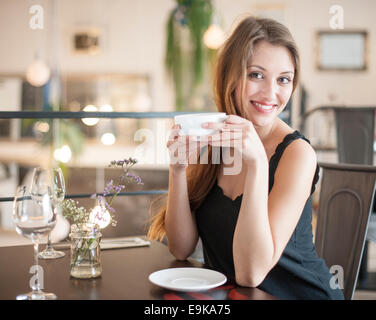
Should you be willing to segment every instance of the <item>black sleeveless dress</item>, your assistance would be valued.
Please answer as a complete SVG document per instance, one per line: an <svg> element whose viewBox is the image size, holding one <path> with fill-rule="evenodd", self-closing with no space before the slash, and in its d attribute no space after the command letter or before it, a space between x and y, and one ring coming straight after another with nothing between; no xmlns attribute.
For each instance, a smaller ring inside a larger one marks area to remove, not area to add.
<svg viewBox="0 0 376 320"><path fill-rule="evenodd" d="M281 299L344 299L341 289L331 289L330 284L331 274L323 259L318 258L313 242L312 225L312 196L307 201L297 225L279 261L258 287L263 290ZM217 270L235 278L232 246L234 233L242 200L242 194L233 200L226 196L216 182L211 190L201 205L196 211L196 219L199 235L202 241L205 266ZM309 142L300 132L296 131L287 135L277 148L269 163L269 193L273 186L275 173L280 159L286 147L293 141L301 138ZM311 195L319 178L319 166L316 171L312 186Z"/></svg>

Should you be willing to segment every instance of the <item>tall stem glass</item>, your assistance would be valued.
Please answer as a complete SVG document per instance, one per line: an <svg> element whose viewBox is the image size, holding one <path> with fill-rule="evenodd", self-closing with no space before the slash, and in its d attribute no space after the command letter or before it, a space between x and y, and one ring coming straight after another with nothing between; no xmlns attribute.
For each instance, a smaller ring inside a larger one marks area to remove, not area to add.
<svg viewBox="0 0 376 320"><path fill-rule="evenodd" d="M35 168L33 174L32 183L31 185L32 195L37 201L39 192L43 192L46 190L46 186L51 187L52 191L52 200L54 203L54 207L57 212L56 213L57 215L61 204L65 197L65 183L63 174L61 168L54 168L49 171L41 168ZM45 250L39 253L39 259L54 259L64 257L65 253L61 251L56 251L53 247L51 241L51 231L47 237L47 244Z"/></svg>
<svg viewBox="0 0 376 320"><path fill-rule="evenodd" d="M55 213L49 192L43 194L39 194L39 200L34 200L31 196L27 187L23 186L17 189L13 204L13 220L15 224L17 232L27 238L31 239L34 247L34 265L30 267L30 272L35 273L29 283L32 290L31 292L17 296L17 300L34 300L57 299L56 295L52 293L46 293L42 291L44 282L44 279L40 277L45 273L42 272L38 262L39 238L50 232L55 225L56 221L56 213Z"/></svg>

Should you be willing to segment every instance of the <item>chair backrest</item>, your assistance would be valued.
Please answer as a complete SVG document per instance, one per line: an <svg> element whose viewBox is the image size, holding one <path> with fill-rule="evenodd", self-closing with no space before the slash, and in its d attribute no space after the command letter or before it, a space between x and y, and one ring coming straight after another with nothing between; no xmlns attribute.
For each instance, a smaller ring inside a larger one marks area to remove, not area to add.
<svg viewBox="0 0 376 320"><path fill-rule="evenodd" d="M333 109L335 113L337 139L338 157L340 163L364 164L373 165L373 157L375 122L375 108L361 108L337 107Z"/></svg>
<svg viewBox="0 0 376 320"><path fill-rule="evenodd" d="M315 246L319 257L323 258L329 268L336 265L342 267L344 276L343 289L345 299L352 299L357 279L366 236L366 233L373 204L376 176L376 167L367 165L334 164L320 163L322 171L322 177L315 241Z"/></svg>

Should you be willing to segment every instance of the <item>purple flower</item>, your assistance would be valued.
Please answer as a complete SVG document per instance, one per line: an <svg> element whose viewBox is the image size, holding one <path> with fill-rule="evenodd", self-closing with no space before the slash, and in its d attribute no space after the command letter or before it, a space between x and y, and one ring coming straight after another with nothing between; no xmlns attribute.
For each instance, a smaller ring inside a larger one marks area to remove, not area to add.
<svg viewBox="0 0 376 320"><path fill-rule="evenodd" d="M136 180L137 184L143 184L141 178L138 176L132 173L128 172L127 171L126 176L132 178L135 182Z"/></svg>
<svg viewBox="0 0 376 320"><path fill-rule="evenodd" d="M113 188L113 180L110 180L107 184L104 190L104 195L108 195L110 192L111 194L111 192Z"/></svg>
<svg viewBox="0 0 376 320"><path fill-rule="evenodd" d="M120 192L121 190L125 189L127 183L135 182L138 184L143 184L141 178L135 174L130 172L129 171L132 166L137 163L136 159L129 157L128 159L120 160L112 160L109 165L109 167L119 167L122 169L122 173L115 183L112 179L105 186L103 194L94 193L90 195L90 199L97 199L97 202L100 208L96 213L96 219L100 221L105 220L105 213L107 210L113 214L116 210L111 206L113 201ZM63 203L63 208L64 216L69 218L72 223L85 223L89 221L89 212L82 207L78 207L78 202L67 198ZM111 224L115 227L116 222L115 218L111 213ZM108 196L110 200L107 202Z"/></svg>
<svg viewBox="0 0 376 320"><path fill-rule="evenodd" d="M116 192L117 193L118 193L123 189L119 186L114 186L114 188Z"/></svg>
<svg viewBox="0 0 376 320"><path fill-rule="evenodd" d="M105 200L104 204L106 208L110 211L114 213L115 211L114 207L113 209Z"/></svg>
<svg viewBox="0 0 376 320"><path fill-rule="evenodd" d="M143 184L143 183L140 177L133 173L129 172L129 170L137 161L136 159L129 157L128 159L120 160L115 160L111 161L109 167L114 166L122 168L124 172L119 178L117 184L114 184L114 180L111 179L106 185L104 189L103 195L93 194L90 198L97 198L102 210L101 216L103 216L104 212L106 209L113 213L115 212L115 209L111 207L112 202L117 195L121 190L125 189L125 182L130 182L134 181L138 184ZM111 199L108 204L106 200L106 196L112 195ZM112 217L113 224L115 222Z"/></svg>

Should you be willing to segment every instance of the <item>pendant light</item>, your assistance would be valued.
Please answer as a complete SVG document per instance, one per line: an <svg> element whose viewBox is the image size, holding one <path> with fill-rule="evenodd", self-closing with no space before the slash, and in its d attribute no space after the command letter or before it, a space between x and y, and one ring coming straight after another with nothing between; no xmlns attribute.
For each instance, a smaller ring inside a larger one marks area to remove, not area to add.
<svg viewBox="0 0 376 320"><path fill-rule="evenodd" d="M26 79L32 86L39 87L45 85L48 81L50 77L51 73L50 69L47 65L40 57L39 53L37 53L34 60L29 66L27 69L26 74Z"/></svg>
<svg viewBox="0 0 376 320"><path fill-rule="evenodd" d="M219 49L224 42L225 40L225 34L222 28L221 27L220 18L218 14L215 9L213 11L210 27L209 25L208 29L205 32L203 36L203 41L204 43L208 48L216 50ZM213 8L216 8L215 7L214 0L213 2Z"/></svg>

